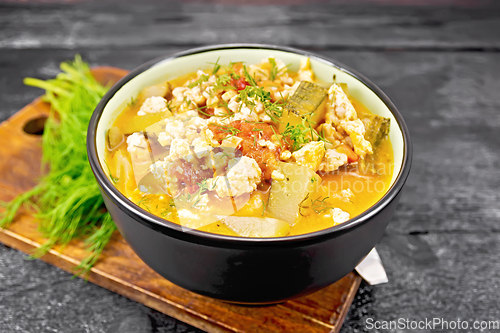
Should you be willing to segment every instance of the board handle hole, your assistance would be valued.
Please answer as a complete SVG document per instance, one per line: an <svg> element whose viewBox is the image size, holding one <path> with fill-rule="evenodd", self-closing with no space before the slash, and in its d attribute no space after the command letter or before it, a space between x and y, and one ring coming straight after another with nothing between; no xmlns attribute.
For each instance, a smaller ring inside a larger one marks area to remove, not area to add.
<svg viewBox="0 0 500 333"><path fill-rule="evenodd" d="M30 120L24 125L23 130L24 132L31 135L42 135L44 131L45 123L47 119L47 116L42 116Z"/></svg>

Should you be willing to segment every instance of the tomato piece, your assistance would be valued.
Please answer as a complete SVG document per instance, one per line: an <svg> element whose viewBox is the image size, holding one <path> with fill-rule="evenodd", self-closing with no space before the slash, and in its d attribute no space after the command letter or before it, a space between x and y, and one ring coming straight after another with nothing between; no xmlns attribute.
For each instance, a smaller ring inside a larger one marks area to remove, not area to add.
<svg viewBox="0 0 500 333"><path fill-rule="evenodd" d="M228 136L229 129L232 128L236 136L243 139L240 150L243 155L255 159L259 166L262 172L262 180L270 180L272 172L277 169L279 162L279 157L282 150L289 149L288 141L282 140L280 145L278 145L275 150L260 146L257 141L261 139L266 140L271 140L272 137L277 130L270 124L246 122L238 120L239 121L234 121L225 127L211 124L208 126L214 134L214 138L219 141Z"/></svg>
<svg viewBox="0 0 500 333"><path fill-rule="evenodd" d="M244 90L246 86L250 86L250 85L246 80L244 77L241 77L237 79L232 79L231 81L231 85L237 88L238 91L243 90Z"/></svg>
<svg viewBox="0 0 500 333"><path fill-rule="evenodd" d="M336 148L336 150L338 153L342 153L346 155L347 155L348 161L348 163L352 163L357 161L359 158L352 149L352 148L347 145L344 144Z"/></svg>

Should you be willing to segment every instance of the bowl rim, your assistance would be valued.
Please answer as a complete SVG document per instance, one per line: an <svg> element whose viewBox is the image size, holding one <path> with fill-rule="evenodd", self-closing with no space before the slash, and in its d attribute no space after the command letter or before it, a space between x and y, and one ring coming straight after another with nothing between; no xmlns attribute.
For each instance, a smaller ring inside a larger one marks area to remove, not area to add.
<svg viewBox="0 0 500 333"><path fill-rule="evenodd" d="M107 196L111 196L115 201L126 208L126 213L132 217L137 222L145 225L164 234L168 231L180 232L192 236L201 243L214 241L228 244L236 244L248 246L257 245L289 244L306 241L310 241L327 236L334 236L339 235L351 229L356 228L367 222L387 206L400 192L410 172L413 148L409 132L402 116L390 98L377 86L367 78L355 70L339 62L308 51L285 46L249 43L232 43L230 44L220 44L198 47L158 57L147 62L134 69L116 83L104 96L96 107L90 120L87 135L87 152L91 168L100 186ZM229 49L256 49L287 52L302 55L336 68L352 76L374 92L382 101L393 115L402 133L403 141L403 160L399 173L394 182L381 199L372 206L359 215L345 222L335 226L309 233L291 236L263 238L252 238L222 235L185 227L152 214L138 206L125 197L110 181L100 163L98 157L96 139L97 127L106 105L113 96L127 83L138 75L161 62L172 61L181 57L212 51Z"/></svg>

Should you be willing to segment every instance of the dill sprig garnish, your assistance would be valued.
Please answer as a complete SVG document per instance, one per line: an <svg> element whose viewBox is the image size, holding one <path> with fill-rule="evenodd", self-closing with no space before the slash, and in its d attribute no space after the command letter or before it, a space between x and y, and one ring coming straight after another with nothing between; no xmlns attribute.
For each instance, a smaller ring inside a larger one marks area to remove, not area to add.
<svg viewBox="0 0 500 333"><path fill-rule="evenodd" d="M219 128L221 132L227 133L231 135L232 136L236 136L242 131L232 126L226 125L221 125L214 123L213 124L213 125Z"/></svg>
<svg viewBox="0 0 500 333"><path fill-rule="evenodd" d="M302 124L298 124L293 126L288 123L283 133L283 137L289 137L292 142L292 149L295 151L301 148L306 143L310 142L310 138L306 135L310 132L310 129Z"/></svg>
<svg viewBox="0 0 500 333"><path fill-rule="evenodd" d="M283 133L283 137L289 137L292 142L292 148L294 151L300 149L304 145L312 141L322 141L326 143L332 143L328 140L327 140L322 132L319 132L313 128L314 123L308 117L303 117L302 124L293 125L292 127L288 122Z"/></svg>
<svg viewBox="0 0 500 333"><path fill-rule="evenodd" d="M217 181L214 181L213 184L209 184L208 179L204 179L200 182L196 183L196 186L198 186L198 189L193 193L186 193L179 196L178 200L183 202L186 204L190 204L188 205L192 208L201 208L199 204L202 199L202 195L209 191L213 191L215 189Z"/></svg>
<svg viewBox="0 0 500 333"><path fill-rule="evenodd" d="M325 201L329 199L329 197L325 197L323 198L320 196L314 200L311 199L311 209L317 214L319 214L323 212L329 210L334 208L332 207L327 205L329 204Z"/></svg>
<svg viewBox="0 0 500 333"><path fill-rule="evenodd" d="M333 207L329 206L327 201L329 198L328 196L323 198L324 197L320 196L313 200L313 199L309 197L309 193L299 204L300 209L307 209L311 208L316 214L320 214L328 210L333 209L335 209ZM301 211L300 213L303 217L304 216Z"/></svg>
<svg viewBox="0 0 500 333"><path fill-rule="evenodd" d="M243 71L246 81L250 84L255 87L257 86L257 84L255 80L249 73L247 70L246 66L244 65L243 67Z"/></svg>
<svg viewBox="0 0 500 333"><path fill-rule="evenodd" d="M90 253L77 268L77 274L86 273L96 261L116 228L110 216L105 210L98 186L89 165L85 143L88 124L94 109L107 90L94 79L87 64L77 55L74 61L60 64L62 71L55 79L44 81L32 78L25 78L24 84L45 89L43 100L51 104L51 112L46 122L42 139L42 149L43 153L42 164L47 172L36 186L8 203L4 203L6 210L0 214L0 227L5 228L14 220L17 210L24 205L35 207L37 211L36 216L39 220L38 228L47 240L32 256L39 257L45 254L56 244L65 245L75 238L85 237L84 243Z"/></svg>
<svg viewBox="0 0 500 333"><path fill-rule="evenodd" d="M188 85L189 88L193 88L198 85L199 85L204 82L207 82L209 79L209 75L203 74L197 79L197 80L193 82Z"/></svg>
<svg viewBox="0 0 500 333"><path fill-rule="evenodd" d="M278 142L278 144L282 149L283 147L281 141L281 139L279 135L277 133L274 127L274 126L271 125L271 128L274 134L274 136Z"/></svg>
<svg viewBox="0 0 500 333"><path fill-rule="evenodd" d="M270 92L266 91L261 87L255 86L247 86L242 90L239 93L240 100L248 106L254 106L256 105L255 101L259 101L263 104L266 114L270 117L272 121L276 123L281 122L280 118L282 117L284 104L280 101L272 102Z"/></svg>
<svg viewBox="0 0 500 333"><path fill-rule="evenodd" d="M274 58L269 58L268 60L271 65L270 74L270 78L269 76L270 81L274 81L278 75L278 68L276 62Z"/></svg>
<svg viewBox="0 0 500 333"><path fill-rule="evenodd" d="M230 75L226 74L221 74L216 78L216 82L214 86L213 87L213 91L222 90L236 90L236 87L229 85L229 84L232 79Z"/></svg>
<svg viewBox="0 0 500 333"><path fill-rule="evenodd" d="M216 61L215 63L210 63L208 64L213 64L214 66L212 71L212 75L218 74L217 73L221 67L220 63L219 65L220 56Z"/></svg>

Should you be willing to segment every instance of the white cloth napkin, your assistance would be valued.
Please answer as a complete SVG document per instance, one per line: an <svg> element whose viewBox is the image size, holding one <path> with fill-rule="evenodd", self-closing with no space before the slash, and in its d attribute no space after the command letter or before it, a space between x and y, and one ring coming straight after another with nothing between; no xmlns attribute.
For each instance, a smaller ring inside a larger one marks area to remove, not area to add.
<svg viewBox="0 0 500 333"><path fill-rule="evenodd" d="M374 247L370 252L365 258L355 269L359 274L368 284L373 285L387 283L388 279L380 257L378 253Z"/></svg>

